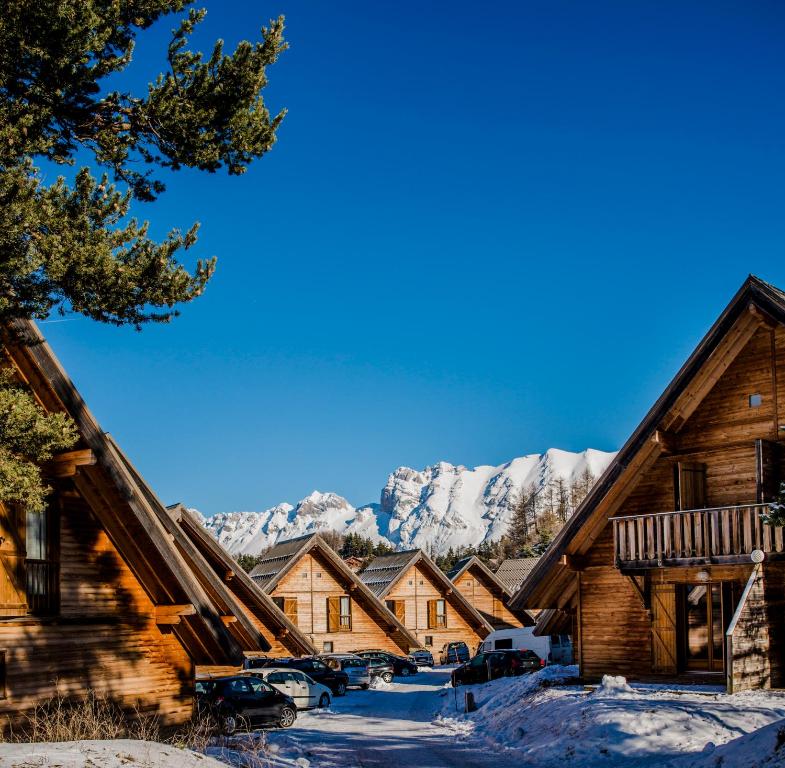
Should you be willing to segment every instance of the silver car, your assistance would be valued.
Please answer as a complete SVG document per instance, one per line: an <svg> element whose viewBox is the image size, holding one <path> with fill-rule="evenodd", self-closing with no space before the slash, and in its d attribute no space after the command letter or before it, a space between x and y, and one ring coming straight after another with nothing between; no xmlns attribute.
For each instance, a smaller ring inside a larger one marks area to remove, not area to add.
<svg viewBox="0 0 785 768"><path fill-rule="evenodd" d="M368 662L366 659L351 653L334 653L320 655L318 658L331 668L335 670L340 670L346 673L349 679L349 686L364 689L369 688L371 679Z"/></svg>

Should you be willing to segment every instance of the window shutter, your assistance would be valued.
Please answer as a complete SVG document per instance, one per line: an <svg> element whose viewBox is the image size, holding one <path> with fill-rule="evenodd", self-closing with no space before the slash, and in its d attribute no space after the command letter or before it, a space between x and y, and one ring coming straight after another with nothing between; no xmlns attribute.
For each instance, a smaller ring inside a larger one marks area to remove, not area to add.
<svg viewBox="0 0 785 768"><path fill-rule="evenodd" d="M435 600L430 600L427 602L428 618L428 628L436 628L437 624L436 623L437 608Z"/></svg>
<svg viewBox="0 0 785 768"><path fill-rule="evenodd" d="M284 613L296 626L298 618L298 611L297 598L284 598Z"/></svg>
<svg viewBox="0 0 785 768"><path fill-rule="evenodd" d="M0 504L0 616L25 616L28 610L26 591L26 575L25 562L26 554L25 543L26 517L16 505L7 506Z"/></svg>
<svg viewBox="0 0 785 768"><path fill-rule="evenodd" d="M394 612L396 617L401 623L405 625L405 601L401 600L395 602L395 608Z"/></svg>
<svg viewBox="0 0 785 768"><path fill-rule="evenodd" d="M653 672L674 674L677 670L676 596L675 584L656 584L651 586L652 626L652 664Z"/></svg>
<svg viewBox="0 0 785 768"><path fill-rule="evenodd" d="M339 631L340 619L340 597L327 597L327 606L328 632L335 632Z"/></svg>

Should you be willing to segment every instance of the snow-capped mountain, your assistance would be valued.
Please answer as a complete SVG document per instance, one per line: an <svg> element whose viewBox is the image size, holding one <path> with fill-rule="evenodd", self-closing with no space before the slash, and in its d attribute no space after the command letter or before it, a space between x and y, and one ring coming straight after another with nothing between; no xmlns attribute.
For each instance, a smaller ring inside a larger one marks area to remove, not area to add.
<svg viewBox="0 0 785 768"><path fill-rule="evenodd" d="M418 471L407 467L400 467L389 475L379 503L354 508L345 498L333 493L314 492L294 506L284 503L260 512L238 512L220 513L205 520L206 527L231 554L256 554L277 542L318 530L334 530L344 534L355 533L391 544L400 550L419 547L441 551L462 546L478 546L483 540L497 541L506 530L521 490L530 486L543 489L554 480L562 479L570 487L584 479L587 471L597 479L616 454L590 449L577 453L551 449L542 454L531 454L498 466L480 466L473 469L442 462Z"/></svg>

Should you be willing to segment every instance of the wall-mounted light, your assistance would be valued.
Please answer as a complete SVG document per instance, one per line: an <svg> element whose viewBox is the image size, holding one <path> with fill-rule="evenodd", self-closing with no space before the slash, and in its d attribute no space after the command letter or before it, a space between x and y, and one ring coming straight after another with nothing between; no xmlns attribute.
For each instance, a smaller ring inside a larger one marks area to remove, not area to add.
<svg viewBox="0 0 785 768"><path fill-rule="evenodd" d="M702 582L706 582L710 580L710 573L706 570L700 570L696 575L697 580Z"/></svg>
<svg viewBox="0 0 785 768"><path fill-rule="evenodd" d="M752 562L757 564L762 562L765 558L765 554L761 549L756 549L751 552L750 557Z"/></svg>

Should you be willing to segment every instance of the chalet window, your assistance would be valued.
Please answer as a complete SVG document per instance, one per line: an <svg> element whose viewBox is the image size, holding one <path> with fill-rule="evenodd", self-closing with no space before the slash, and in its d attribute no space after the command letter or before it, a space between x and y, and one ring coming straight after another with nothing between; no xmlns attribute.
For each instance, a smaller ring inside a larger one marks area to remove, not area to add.
<svg viewBox="0 0 785 768"><path fill-rule="evenodd" d="M351 617L351 599L347 596L327 597L327 604L328 632L336 632L351 631L352 626Z"/></svg>
<svg viewBox="0 0 785 768"><path fill-rule="evenodd" d="M26 591L29 613L35 615L53 615L59 611L59 564L57 556L58 544L58 517L56 508L51 505L41 512L26 512L26 557L25 561Z"/></svg>
<svg viewBox="0 0 785 768"><path fill-rule="evenodd" d="M3 699L7 698L6 681L6 658L7 650L0 650L0 699Z"/></svg>
<svg viewBox="0 0 785 768"><path fill-rule="evenodd" d="M428 610L428 628L444 628L447 626L446 605L446 601L443 599L439 599L435 600L429 600L427 604Z"/></svg>
<svg viewBox="0 0 785 768"><path fill-rule="evenodd" d="M433 645L433 636L427 635L425 637L425 647L432 647Z"/></svg>
<svg viewBox="0 0 785 768"><path fill-rule="evenodd" d="M323 652L326 653L332 653L334 648L333 643L332 641L327 641L323 642Z"/></svg>
<svg viewBox="0 0 785 768"><path fill-rule="evenodd" d="M401 623L405 623L405 601L401 600L387 600L386 603L387 608L392 612Z"/></svg>
<svg viewBox="0 0 785 768"><path fill-rule="evenodd" d="M750 408L757 408L761 406L763 401L762 395L756 393L750 395L748 400Z"/></svg>
<svg viewBox="0 0 785 768"><path fill-rule="evenodd" d="M286 616L289 620L295 624L297 624L298 614L297 597L273 597L273 601L276 605Z"/></svg>
<svg viewBox="0 0 785 768"><path fill-rule="evenodd" d="M676 497L675 502L677 510L690 510L706 508L706 468L705 464L680 462L674 467Z"/></svg>

